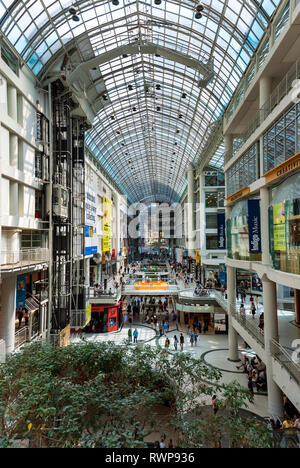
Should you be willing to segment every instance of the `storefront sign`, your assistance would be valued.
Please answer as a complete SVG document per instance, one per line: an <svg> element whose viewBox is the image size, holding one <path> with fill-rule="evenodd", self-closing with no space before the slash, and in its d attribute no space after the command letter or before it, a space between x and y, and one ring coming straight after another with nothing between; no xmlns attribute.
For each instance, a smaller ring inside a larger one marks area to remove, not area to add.
<svg viewBox="0 0 300 468"><path fill-rule="evenodd" d="M26 277L24 276L20 276L18 277L17 278L17 284L16 289L17 287L16 298L16 309L25 309L26 297Z"/></svg>
<svg viewBox="0 0 300 468"><path fill-rule="evenodd" d="M250 253L261 253L261 229L260 208L260 204L259 200L248 200L248 214L249 236L249 249Z"/></svg>
<svg viewBox="0 0 300 468"><path fill-rule="evenodd" d="M300 153L298 153L298 154L290 158L286 161L270 171L266 174L265 173L266 183L268 184L280 178L285 175L290 173L298 169L300 169Z"/></svg>
<svg viewBox="0 0 300 468"><path fill-rule="evenodd" d="M250 188L251 187L247 186L232 195L226 199L227 204L230 204L235 202L246 196L250 193Z"/></svg>
<svg viewBox="0 0 300 468"><path fill-rule="evenodd" d="M218 233L218 249L226 249L226 239L225 220L225 213L222 213L217 215Z"/></svg>
<svg viewBox="0 0 300 468"><path fill-rule="evenodd" d="M222 263L223 264L219 264L219 281L221 285L225 285L226 283L226 264Z"/></svg>

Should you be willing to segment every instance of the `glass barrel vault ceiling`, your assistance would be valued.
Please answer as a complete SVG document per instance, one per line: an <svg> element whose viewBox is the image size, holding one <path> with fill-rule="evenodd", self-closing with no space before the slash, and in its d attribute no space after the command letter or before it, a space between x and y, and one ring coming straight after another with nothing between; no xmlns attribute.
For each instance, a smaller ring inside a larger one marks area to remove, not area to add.
<svg viewBox="0 0 300 468"><path fill-rule="evenodd" d="M80 63L121 46L136 43L152 43L177 51L203 63L213 58L214 68L214 77L205 88L199 88L199 71L155 54L122 55L101 65L89 73L91 84L97 91L97 80L104 80L106 97L95 118L93 127L88 133L87 142L105 168L114 178L131 201L177 201L185 189L187 165L199 155L209 135L209 128L222 115L266 28L280 0L226 0L206 0L202 2L204 7L203 16L200 20L195 18L195 9L198 2L187 0L162 1L161 5L155 5L153 0L140 1L120 0L119 6L114 6L110 0L94 0L73 2L69 0L0 0L0 26L2 31L40 80L45 79L59 58L68 56L68 65L74 68ZM69 12L70 6L75 8L80 21L74 22ZM224 162L220 156L217 164L221 166Z"/></svg>

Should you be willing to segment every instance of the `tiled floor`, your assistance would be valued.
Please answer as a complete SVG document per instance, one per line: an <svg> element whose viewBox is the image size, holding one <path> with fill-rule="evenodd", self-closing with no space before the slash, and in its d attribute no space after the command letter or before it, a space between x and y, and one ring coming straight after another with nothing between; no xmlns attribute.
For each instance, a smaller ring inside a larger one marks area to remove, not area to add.
<svg viewBox="0 0 300 468"><path fill-rule="evenodd" d="M107 341L113 342L117 344L121 344L128 341L128 326L122 328L122 330L118 332L102 333L82 334L82 339L77 335L73 335L70 340L71 343L79 343L83 339L89 342L99 343L102 342L109 342ZM138 343L144 343L155 338L156 334L155 331L150 328L137 325L138 326L132 325L132 332L136 327L138 331Z"/></svg>

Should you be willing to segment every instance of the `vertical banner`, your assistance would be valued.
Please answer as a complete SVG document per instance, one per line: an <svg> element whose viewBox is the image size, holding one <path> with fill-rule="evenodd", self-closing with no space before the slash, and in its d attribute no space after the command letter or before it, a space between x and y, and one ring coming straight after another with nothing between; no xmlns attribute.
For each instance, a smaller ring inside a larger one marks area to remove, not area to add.
<svg viewBox="0 0 300 468"><path fill-rule="evenodd" d="M260 208L260 204L259 200L248 200L248 214L249 236L249 249L250 253L261 253L261 229Z"/></svg>
<svg viewBox="0 0 300 468"><path fill-rule="evenodd" d="M102 248L103 252L108 252L110 249L111 226L111 202L108 198L104 197L103 198L103 233Z"/></svg>
<svg viewBox="0 0 300 468"><path fill-rule="evenodd" d="M222 249L225 250L226 248L226 239L225 220L225 213L221 213L217 215L218 233L218 249Z"/></svg>
<svg viewBox="0 0 300 468"><path fill-rule="evenodd" d="M91 255L97 253L98 251L96 231L96 211L97 213L96 204L96 193L92 186L90 186L86 181L85 188L85 255Z"/></svg>
<svg viewBox="0 0 300 468"><path fill-rule="evenodd" d="M26 295L26 277L24 276L19 276L17 277L17 281L16 304L16 309L25 309Z"/></svg>
<svg viewBox="0 0 300 468"><path fill-rule="evenodd" d="M223 264L219 264L219 281L221 285L225 285L226 283L226 264L222 263Z"/></svg>
<svg viewBox="0 0 300 468"><path fill-rule="evenodd" d="M273 220L274 242L274 251L286 251L287 247L286 238L287 238L286 233L286 220L285 205L285 201L280 203L274 204L273 209Z"/></svg>
<svg viewBox="0 0 300 468"><path fill-rule="evenodd" d="M196 258L195 261L196 259L196 264L200 264L200 250L196 250Z"/></svg>

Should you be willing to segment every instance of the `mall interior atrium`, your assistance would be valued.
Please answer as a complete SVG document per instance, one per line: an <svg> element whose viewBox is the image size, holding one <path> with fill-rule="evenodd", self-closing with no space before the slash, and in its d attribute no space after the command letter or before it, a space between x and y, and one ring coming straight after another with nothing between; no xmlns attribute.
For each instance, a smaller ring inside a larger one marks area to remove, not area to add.
<svg viewBox="0 0 300 468"><path fill-rule="evenodd" d="M278 431L293 427L294 434L282 439L281 446L300 445L300 21L300 0L0 0L0 363L39 342L64 347L85 341L123 343L123 339L157 348L170 348L170 353L184 352L221 371L224 383L237 381L253 395L248 412L276 424ZM174 336L185 336L181 349Z"/></svg>

